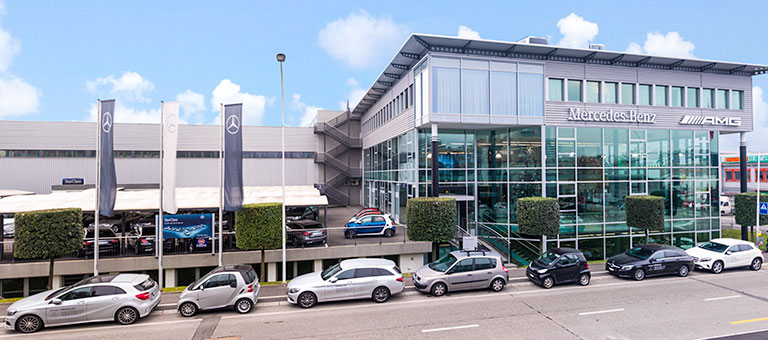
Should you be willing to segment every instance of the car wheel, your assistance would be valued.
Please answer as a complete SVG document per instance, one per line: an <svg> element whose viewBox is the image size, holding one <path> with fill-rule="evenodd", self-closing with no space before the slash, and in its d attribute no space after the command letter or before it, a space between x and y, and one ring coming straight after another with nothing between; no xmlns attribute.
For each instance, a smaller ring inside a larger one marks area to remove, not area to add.
<svg viewBox="0 0 768 340"><path fill-rule="evenodd" d="M131 307L123 307L116 312L115 319L117 322L123 325L128 325L133 323L139 319L139 313L135 308Z"/></svg>
<svg viewBox="0 0 768 340"><path fill-rule="evenodd" d="M644 270L642 269L638 269L634 271L633 277L636 281L640 281L644 279L646 274Z"/></svg>
<svg viewBox="0 0 768 340"><path fill-rule="evenodd" d="M723 262L721 261L715 261L717 262L713 263L711 270L713 273L718 274L722 272L723 270Z"/></svg>
<svg viewBox="0 0 768 340"><path fill-rule="evenodd" d="M548 277L546 277L542 282L542 287L546 289L552 288L554 285L554 279L550 276Z"/></svg>
<svg viewBox="0 0 768 340"><path fill-rule="evenodd" d="M373 291L372 296L373 300L378 303L382 303L387 301L389 299L390 295L390 290L385 287L378 287Z"/></svg>
<svg viewBox="0 0 768 340"><path fill-rule="evenodd" d="M43 327L42 320L38 316L34 315L25 315L18 319L16 323L16 329L23 333L31 333L36 332Z"/></svg>
<svg viewBox="0 0 768 340"><path fill-rule="evenodd" d="M388 238L390 238L394 236L394 230L390 229L388 229L384 231L384 236Z"/></svg>
<svg viewBox="0 0 768 340"><path fill-rule="evenodd" d="M762 259L758 258L754 258L749 268L756 271L761 269L762 263Z"/></svg>
<svg viewBox="0 0 768 340"><path fill-rule="evenodd" d="M292 237L291 243L293 247L298 247L300 246L300 242L299 242L298 238L294 237L293 239Z"/></svg>
<svg viewBox="0 0 768 340"><path fill-rule="evenodd" d="M352 230L349 230L345 231L345 237L348 239L354 239L356 236L356 231Z"/></svg>
<svg viewBox="0 0 768 340"><path fill-rule="evenodd" d="M491 282L490 289L494 292L499 292L503 290L505 285L505 284L504 280L500 278L496 278Z"/></svg>
<svg viewBox="0 0 768 340"><path fill-rule="evenodd" d="M310 308L317 304L317 300L316 295L310 292L304 292L298 297L299 305L303 308Z"/></svg>
<svg viewBox="0 0 768 340"><path fill-rule="evenodd" d="M238 313L245 314L250 312L253 306L253 302L248 299L244 298L239 300L236 303L236 310Z"/></svg>
<svg viewBox="0 0 768 340"><path fill-rule="evenodd" d="M431 289L431 293L432 295L437 297L442 296L447 292L447 287L445 283L439 282L435 284L434 284L432 288Z"/></svg>
<svg viewBox="0 0 768 340"><path fill-rule="evenodd" d="M584 273L579 276L579 281L578 279L579 284L583 286L587 286L590 282L591 278L590 274Z"/></svg>
<svg viewBox="0 0 768 340"><path fill-rule="evenodd" d="M679 269L678 271L678 275L682 277L684 277L688 276L690 268L686 265L682 265Z"/></svg>
<svg viewBox="0 0 768 340"><path fill-rule="evenodd" d="M193 316L198 312L198 308L194 303L190 302L185 302L179 307L179 311L181 315L185 317L189 317Z"/></svg>

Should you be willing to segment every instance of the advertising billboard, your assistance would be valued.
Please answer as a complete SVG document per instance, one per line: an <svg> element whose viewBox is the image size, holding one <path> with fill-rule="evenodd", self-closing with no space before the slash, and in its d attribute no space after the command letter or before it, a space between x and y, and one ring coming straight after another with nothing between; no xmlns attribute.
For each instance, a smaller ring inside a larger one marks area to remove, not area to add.
<svg viewBox="0 0 768 340"><path fill-rule="evenodd" d="M213 224L214 214L186 214L184 215L164 215L162 224L163 228L163 239L189 238L205 238L212 237L213 233Z"/></svg>

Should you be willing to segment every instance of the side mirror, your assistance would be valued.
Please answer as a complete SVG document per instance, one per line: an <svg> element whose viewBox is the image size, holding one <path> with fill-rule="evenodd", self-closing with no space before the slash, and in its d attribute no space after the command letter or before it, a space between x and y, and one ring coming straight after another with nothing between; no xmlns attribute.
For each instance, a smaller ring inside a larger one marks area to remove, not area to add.
<svg viewBox="0 0 768 340"><path fill-rule="evenodd" d="M62 300L57 298L54 299L50 302L55 305L60 305L62 302Z"/></svg>
<svg viewBox="0 0 768 340"><path fill-rule="evenodd" d="M726 251L725 255L731 255L732 253L732 251Z"/></svg>
<svg viewBox="0 0 768 340"><path fill-rule="evenodd" d="M329 282L331 283L335 283L339 280L338 279L337 277L333 277L329 279Z"/></svg>

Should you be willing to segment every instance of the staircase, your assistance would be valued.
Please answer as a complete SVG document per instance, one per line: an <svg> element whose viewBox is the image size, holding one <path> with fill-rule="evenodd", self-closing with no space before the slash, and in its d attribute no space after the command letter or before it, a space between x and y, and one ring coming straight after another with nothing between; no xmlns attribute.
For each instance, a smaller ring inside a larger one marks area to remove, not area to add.
<svg viewBox="0 0 768 340"><path fill-rule="evenodd" d="M489 225L482 223L477 223L477 232L478 240L488 247L495 250L504 256L506 261L517 264L519 266L526 266L539 256L540 250L538 246L526 240L517 240L509 238L521 239L523 236L514 232L510 232L510 238L505 237L498 229L497 225ZM507 234L507 229L502 231Z"/></svg>
<svg viewBox="0 0 768 340"><path fill-rule="evenodd" d="M328 121L315 123L314 130L315 134L327 136L340 143L331 149L316 153L314 162L336 170L340 173L330 179L326 179L325 183L317 184L316 187L320 188L321 193L327 196L332 204L349 206L352 202L349 196L342 187L346 185L349 179L362 179L362 168L351 166L346 162L339 159L348 151L353 150L358 150L362 148L362 141L360 137L349 136L345 131L338 128L351 121L360 121L361 115L354 114L349 111L346 111Z"/></svg>

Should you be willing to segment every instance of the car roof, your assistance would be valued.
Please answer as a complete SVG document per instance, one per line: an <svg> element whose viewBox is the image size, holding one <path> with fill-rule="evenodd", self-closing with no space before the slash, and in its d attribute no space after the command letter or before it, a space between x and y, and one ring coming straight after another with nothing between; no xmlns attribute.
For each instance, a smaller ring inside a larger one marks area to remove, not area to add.
<svg viewBox="0 0 768 340"><path fill-rule="evenodd" d="M375 266L376 267L391 267L396 265L394 261L386 259L370 258L362 258L360 259L353 259L345 260L341 261L340 265L342 269L350 269L354 268Z"/></svg>
<svg viewBox="0 0 768 340"><path fill-rule="evenodd" d="M456 250L449 253L458 259L461 259L469 257L478 257L482 256L491 257L500 257L500 254L493 251L486 251L478 250L470 251L460 250Z"/></svg>
<svg viewBox="0 0 768 340"><path fill-rule="evenodd" d="M142 282L148 279L150 275L144 274L138 274L128 273L126 274L119 274L110 282L115 283L132 283L137 284Z"/></svg>
<svg viewBox="0 0 768 340"><path fill-rule="evenodd" d="M580 253L582 252L574 248L562 247L560 248L555 248L548 250L556 254L560 255L565 254L576 253Z"/></svg>
<svg viewBox="0 0 768 340"><path fill-rule="evenodd" d="M671 245L653 244L649 244L647 245L638 245L634 248L640 248L649 250L654 251L663 249L678 250L680 250L676 247L670 246Z"/></svg>
<svg viewBox="0 0 768 340"><path fill-rule="evenodd" d="M729 246L731 245L740 244L750 244L751 242L736 239L728 238L716 238L709 241L718 243Z"/></svg>
<svg viewBox="0 0 768 340"><path fill-rule="evenodd" d="M209 274L213 274L221 272L237 271L243 273L247 272L247 271L252 269L253 268L249 265L241 264L231 264L227 265L223 265L216 268L212 270Z"/></svg>

